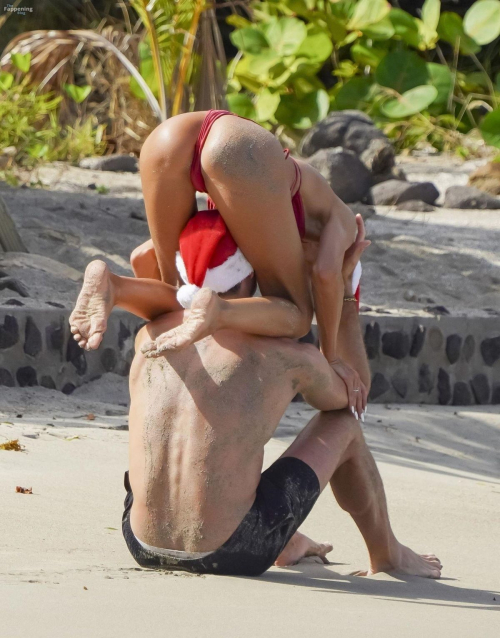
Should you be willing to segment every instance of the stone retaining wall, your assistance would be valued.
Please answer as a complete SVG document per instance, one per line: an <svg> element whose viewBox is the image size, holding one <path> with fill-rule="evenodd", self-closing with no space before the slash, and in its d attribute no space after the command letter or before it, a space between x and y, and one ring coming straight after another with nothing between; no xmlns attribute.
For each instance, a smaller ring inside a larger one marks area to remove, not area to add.
<svg viewBox="0 0 500 638"><path fill-rule="evenodd" d="M500 403L500 322L498 318L428 317L377 315L362 315L361 320L365 343L372 371L372 386L370 396L372 402L421 403L462 405ZM41 310L1 307L0 312L0 386L30 386L37 385L57 389L69 394L78 386L107 372L127 375L132 358L134 337L142 321L122 311L113 313L102 344L98 351L89 353L82 351L71 337L67 320L68 312L64 309L53 308ZM317 343L315 328L305 340Z"/></svg>

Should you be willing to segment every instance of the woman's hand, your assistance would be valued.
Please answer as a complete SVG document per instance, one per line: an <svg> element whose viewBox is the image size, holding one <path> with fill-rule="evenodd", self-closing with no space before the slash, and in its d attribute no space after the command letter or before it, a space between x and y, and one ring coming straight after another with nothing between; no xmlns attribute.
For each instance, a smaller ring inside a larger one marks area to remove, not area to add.
<svg viewBox="0 0 500 638"><path fill-rule="evenodd" d="M342 268L342 278L343 276L345 290L347 295L352 295L355 291L352 290L352 277L354 270L360 259L363 252L371 243L370 241L365 239L366 233L364 223L360 214L356 215L357 235L354 242L345 253Z"/></svg>
<svg viewBox="0 0 500 638"><path fill-rule="evenodd" d="M366 387L362 382L358 373L350 367L339 357L334 360L329 362L332 369L343 381L346 385L348 397L348 405L355 418L364 422L364 414L367 405L368 393Z"/></svg>

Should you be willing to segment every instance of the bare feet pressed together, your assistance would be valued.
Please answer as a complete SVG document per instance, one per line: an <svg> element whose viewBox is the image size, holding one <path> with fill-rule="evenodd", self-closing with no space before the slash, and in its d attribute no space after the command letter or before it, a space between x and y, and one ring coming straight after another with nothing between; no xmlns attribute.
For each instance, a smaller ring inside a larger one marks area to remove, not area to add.
<svg viewBox="0 0 500 638"><path fill-rule="evenodd" d="M71 331L79 346L87 350L98 349L107 326L107 321L114 304L114 291L110 272L104 261L94 260L86 268L83 285L74 309L70 316L69 322Z"/></svg>
<svg viewBox="0 0 500 638"><path fill-rule="evenodd" d="M148 358L157 357L168 351L181 350L198 341L212 334L221 327L219 323L223 301L218 294L208 288L202 288L194 297L190 308L182 324L173 329L166 332L153 341L149 341L141 348L141 352Z"/></svg>
<svg viewBox="0 0 500 638"><path fill-rule="evenodd" d="M300 532L296 532L285 547L282 552L275 561L275 566L282 567L291 566L297 564L303 559L309 557L316 557L319 563L326 564L330 564L326 555L332 551L333 547L330 543L317 543Z"/></svg>

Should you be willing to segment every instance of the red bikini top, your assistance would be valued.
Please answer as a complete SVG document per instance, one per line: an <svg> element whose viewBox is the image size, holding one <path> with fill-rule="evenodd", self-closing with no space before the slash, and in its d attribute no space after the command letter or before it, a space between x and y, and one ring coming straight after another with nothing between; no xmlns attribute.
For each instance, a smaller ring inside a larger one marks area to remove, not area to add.
<svg viewBox="0 0 500 638"><path fill-rule="evenodd" d="M225 110L209 110L203 121L195 146L190 173L191 181L195 190L206 193L207 191L201 168L201 153L208 135L213 124L216 120L223 116L230 115L241 117L229 112ZM301 176L300 169L296 161L291 157L295 168L295 179L292 188L292 205L300 237L304 237L305 233L305 212L301 195L300 196ZM208 201L208 209L216 209L215 205L209 196ZM285 156L289 157L289 150L285 149Z"/></svg>

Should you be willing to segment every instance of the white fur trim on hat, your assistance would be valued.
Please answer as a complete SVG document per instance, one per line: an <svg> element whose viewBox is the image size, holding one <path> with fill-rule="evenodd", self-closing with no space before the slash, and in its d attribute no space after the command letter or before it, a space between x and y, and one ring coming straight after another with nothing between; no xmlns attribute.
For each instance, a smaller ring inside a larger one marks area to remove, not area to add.
<svg viewBox="0 0 500 638"><path fill-rule="evenodd" d="M239 247L235 253L222 264L212 269L208 269L203 283L203 287L208 287L214 291L220 293L226 292L241 282L253 272L253 268L244 256ZM176 254L176 266L181 278L185 284L190 284L187 274L184 262L179 251Z"/></svg>
<svg viewBox="0 0 500 638"><path fill-rule="evenodd" d="M193 284L185 284L179 288L176 295L177 299L182 306L187 309L190 308L194 297L200 289L199 287Z"/></svg>

